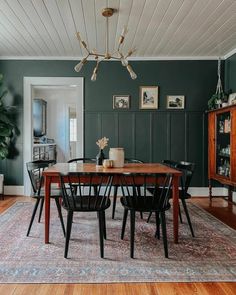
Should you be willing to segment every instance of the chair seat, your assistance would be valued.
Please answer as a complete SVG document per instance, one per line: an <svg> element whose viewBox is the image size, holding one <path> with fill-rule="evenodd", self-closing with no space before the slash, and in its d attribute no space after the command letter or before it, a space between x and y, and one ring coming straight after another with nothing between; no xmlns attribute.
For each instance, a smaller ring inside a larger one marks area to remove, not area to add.
<svg viewBox="0 0 236 295"><path fill-rule="evenodd" d="M187 199L191 198L191 194L187 193L184 193L182 189L180 189L179 192L179 198L182 199ZM154 188L152 187L147 188L147 189L152 195L154 192ZM172 197L172 193L170 193L170 198Z"/></svg>
<svg viewBox="0 0 236 295"><path fill-rule="evenodd" d="M110 200L104 199L101 196L101 200L98 201L98 197L96 196L82 196L82 200L80 196L78 196L75 198L75 202L74 202L72 197L68 197L69 205L70 205L69 207L67 203L66 205L64 201L62 203L62 207L67 210L71 210L70 209L74 211L88 212L99 211L103 211L107 209L110 205Z"/></svg>
<svg viewBox="0 0 236 295"><path fill-rule="evenodd" d="M51 189L50 193L50 197L53 198L57 198L61 197L61 192L60 188L54 188L52 189ZM44 198L45 194L45 190L43 189L41 189L40 194L39 196L36 192L32 197L35 198Z"/></svg>
<svg viewBox="0 0 236 295"><path fill-rule="evenodd" d="M153 198L149 197L143 198L138 198L140 197L135 198L132 196L124 196L126 197L121 197L120 201L125 208L129 210L133 210L143 212L153 212L157 211L160 212L159 206L157 201L156 199L156 203L153 202ZM171 206L169 202L161 211L165 211L169 209L170 209Z"/></svg>

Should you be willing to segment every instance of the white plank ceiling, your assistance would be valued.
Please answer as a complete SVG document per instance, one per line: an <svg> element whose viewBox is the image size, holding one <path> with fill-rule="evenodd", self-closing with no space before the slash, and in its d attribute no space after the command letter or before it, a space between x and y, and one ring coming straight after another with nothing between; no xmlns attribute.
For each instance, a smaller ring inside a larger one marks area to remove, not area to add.
<svg viewBox="0 0 236 295"><path fill-rule="evenodd" d="M236 52L236 0L0 0L0 58L43 58L76 59L85 55L76 37L76 32L79 31L91 50L96 48L98 52L105 53L105 19L101 14L102 8L109 7L116 9L116 13L109 19L109 48L111 53L116 49L118 39L124 25L128 25L128 33L125 39L123 53L134 46L138 49L133 56L140 59L189 58L208 58L227 57L232 53Z"/></svg>

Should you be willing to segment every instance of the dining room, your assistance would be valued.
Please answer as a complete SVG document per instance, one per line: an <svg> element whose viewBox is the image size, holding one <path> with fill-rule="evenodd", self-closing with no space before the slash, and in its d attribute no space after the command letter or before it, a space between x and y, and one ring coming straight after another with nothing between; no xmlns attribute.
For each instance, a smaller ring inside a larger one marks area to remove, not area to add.
<svg viewBox="0 0 236 295"><path fill-rule="evenodd" d="M235 294L236 284L236 125L236 74L235 13L236 5L235 0L159 1L89 0L71 1L10 1L4 0L0 5L0 143L0 246L0 295L38 294ZM35 100L39 111L34 114Z"/></svg>

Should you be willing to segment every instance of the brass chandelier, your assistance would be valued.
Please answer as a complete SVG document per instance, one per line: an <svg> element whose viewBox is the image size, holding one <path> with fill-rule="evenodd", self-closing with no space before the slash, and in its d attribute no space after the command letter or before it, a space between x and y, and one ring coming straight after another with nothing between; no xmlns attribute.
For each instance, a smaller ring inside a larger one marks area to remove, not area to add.
<svg viewBox="0 0 236 295"><path fill-rule="evenodd" d="M117 50L112 53L109 52L109 27L108 18L112 16L115 10L112 8L105 8L102 10L102 14L106 19L106 26L105 49L105 53L97 53L96 49L90 51L86 43L81 37L79 32L76 34L79 41L81 45L85 50L87 54L74 68L76 72L80 72L83 66L87 61L90 56L94 57L96 61L96 65L93 71L91 78L92 81L96 81L99 63L102 61L112 59L117 60L121 62L122 66L126 67L127 71L129 72L130 76L132 79L136 79L137 77L136 73L134 72L132 68L129 64L127 58L131 56L134 53L135 49L130 49L127 54L122 54L122 49L126 33L127 33L127 27L124 27L119 37Z"/></svg>

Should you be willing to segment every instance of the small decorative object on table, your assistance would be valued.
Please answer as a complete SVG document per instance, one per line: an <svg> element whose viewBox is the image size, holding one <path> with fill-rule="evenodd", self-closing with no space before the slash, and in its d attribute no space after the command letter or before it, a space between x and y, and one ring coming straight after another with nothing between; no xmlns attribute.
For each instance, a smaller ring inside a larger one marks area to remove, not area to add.
<svg viewBox="0 0 236 295"><path fill-rule="evenodd" d="M96 164L97 166L101 166L103 165L103 161L105 158L105 154L104 156L103 150L108 144L109 138L104 137L100 139L95 143L99 146L99 152L96 157Z"/></svg>
<svg viewBox="0 0 236 295"><path fill-rule="evenodd" d="M106 168L112 168L113 166L113 161L109 159L104 159L103 162L103 167Z"/></svg>
<svg viewBox="0 0 236 295"><path fill-rule="evenodd" d="M109 160L110 158L113 162L113 167L117 168L122 167L124 167L124 157L125 159L124 152L124 148L110 148L109 153Z"/></svg>

